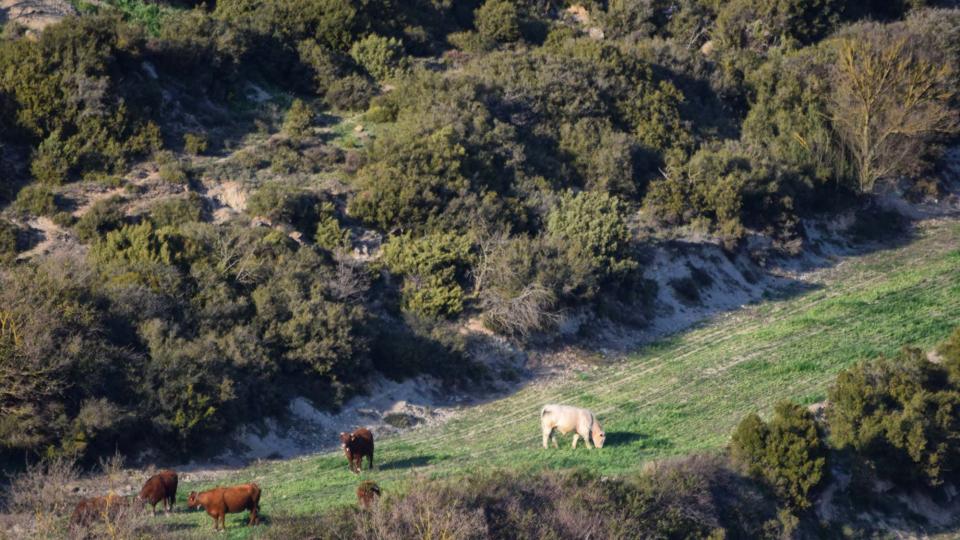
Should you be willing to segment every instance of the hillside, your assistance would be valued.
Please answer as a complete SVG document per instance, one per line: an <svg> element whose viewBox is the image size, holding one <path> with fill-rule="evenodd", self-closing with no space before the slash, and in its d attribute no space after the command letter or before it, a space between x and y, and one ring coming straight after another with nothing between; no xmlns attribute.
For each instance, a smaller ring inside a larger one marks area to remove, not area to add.
<svg viewBox="0 0 960 540"><path fill-rule="evenodd" d="M821 401L835 373L857 361L895 352L904 343L928 348L950 334L960 317L960 226L953 221L926 223L907 244L844 260L839 265L809 274L807 286L716 319L697 328L659 343L638 354L600 364L547 384L534 384L506 398L464 409L443 426L418 429L377 442L377 469L360 477L377 481L387 492L401 490L419 474L429 477L469 475L493 468L532 470L583 467L609 476L638 471L651 460L723 448L740 417L752 411L767 415L775 402L791 398L808 405ZM215 483L256 481L264 488L263 511L267 516L311 515L335 505L352 504L358 478L348 471L340 451L286 461L270 462L232 473L215 474ZM539 449L539 407L548 402L571 402L591 407L601 417L608 439L602 451ZM177 514L162 521L174 530L209 526L205 514ZM247 537L240 516L229 519L233 537ZM191 482L189 472L184 492L215 484L213 480Z"/></svg>
<svg viewBox="0 0 960 540"><path fill-rule="evenodd" d="M357 538L433 537L405 518L434 507L460 528L448 538L509 538L497 515L529 537L821 537L837 525L870 536L869 515L892 530L948 529L960 475L960 330L956 265L960 192L960 5L954 0L867 1L839 0L465 0L215 0L3 0L0 7L0 458L4 515L16 537L197 535L198 513L148 521L134 511L116 523L67 527L67 515L82 497L134 492L144 473L161 464L181 464L181 500L191 488L255 478L264 488L265 528L230 535L301 536L336 527ZM610 437L601 452L539 451L536 412L547 401L573 402L597 412ZM352 505L356 483L334 451L338 433L361 423L377 432L379 470L367 474L389 494L368 514ZM592 504L599 509L591 526L572 527Z"/></svg>

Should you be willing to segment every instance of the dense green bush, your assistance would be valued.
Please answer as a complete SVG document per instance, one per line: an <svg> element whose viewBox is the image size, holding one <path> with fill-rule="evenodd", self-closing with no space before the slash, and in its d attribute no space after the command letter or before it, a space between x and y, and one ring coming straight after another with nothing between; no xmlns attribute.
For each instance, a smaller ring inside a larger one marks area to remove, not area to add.
<svg viewBox="0 0 960 540"><path fill-rule="evenodd" d="M340 222L337 218L335 208L332 202L322 202L318 208L319 218L318 218L316 231L314 235L314 241L321 247L330 251L334 251L349 248L351 235L349 230L341 226Z"/></svg>
<svg viewBox="0 0 960 540"><path fill-rule="evenodd" d="M203 211L203 202L197 193L190 192L186 198L174 198L161 201L151 206L146 217L157 229L172 226L178 226L202 220Z"/></svg>
<svg viewBox="0 0 960 540"><path fill-rule="evenodd" d="M449 127L426 133L409 133L401 124L375 141L371 151L371 163L359 171L357 182L362 191L351 202L351 214L386 231L398 226L415 231L427 228L438 219L448 203L462 190L466 189L468 182L461 170L465 149L456 142L456 135Z"/></svg>
<svg viewBox="0 0 960 540"><path fill-rule="evenodd" d="M58 211L55 194L46 186L39 184L35 184L24 187L18 194L14 206L19 212L27 213L37 216L48 216L52 215Z"/></svg>
<svg viewBox="0 0 960 540"><path fill-rule="evenodd" d="M189 182L189 176L186 163L175 155L172 151L162 151L155 154L155 159L159 168L157 173L161 179L172 184L185 184Z"/></svg>
<svg viewBox="0 0 960 540"><path fill-rule="evenodd" d="M319 196L315 193L296 188L288 184L272 182L263 186L249 197L246 210L249 215L263 217L274 223L288 223L304 234L313 234L321 217L320 200Z"/></svg>
<svg viewBox="0 0 960 540"><path fill-rule="evenodd" d="M813 494L825 479L827 451L820 429L811 413L802 406L783 401L775 407L773 416L767 424L755 414L749 415L741 421L731 439L730 450L732 460L749 474L764 479L785 503L795 510L805 510L811 506Z"/></svg>
<svg viewBox="0 0 960 540"><path fill-rule="evenodd" d="M703 148L694 154L688 162L670 167L661 178L651 182L644 200L645 212L659 222L677 225L684 224L706 223L709 230L721 238L731 248L744 233L745 225L764 227L781 216L785 206L788 211L790 202L776 196L779 177L774 170L766 168L762 163L754 163L736 144L720 148Z"/></svg>
<svg viewBox="0 0 960 540"><path fill-rule="evenodd" d="M405 61L402 42L396 38L388 38L374 34L354 42L350 50L350 56L361 66L376 79L381 80L396 76L404 67Z"/></svg>
<svg viewBox="0 0 960 540"><path fill-rule="evenodd" d="M506 0L486 0L483 4L475 13L475 26L482 39L498 43L508 43L517 41L520 37L519 16L515 4Z"/></svg>
<svg viewBox="0 0 960 540"><path fill-rule="evenodd" d="M292 138L301 138L310 134L310 130L314 121L314 113L311 107L303 101L299 99L295 99L288 110L284 115L283 130L285 134Z"/></svg>
<svg viewBox="0 0 960 540"><path fill-rule="evenodd" d="M79 219L73 228L80 239L87 242L94 240L110 231L121 227L126 219L123 210L123 198L116 196L94 202Z"/></svg>
<svg viewBox="0 0 960 540"><path fill-rule="evenodd" d="M461 284L469 265L471 243L469 239L457 233L432 233L417 239L408 234L392 238L384 247L384 260L391 271L404 277L401 293L403 309L422 317L431 318L456 315L463 310L465 293Z"/></svg>
<svg viewBox="0 0 960 540"><path fill-rule="evenodd" d="M793 53L774 57L749 77L757 97L744 121L742 139L750 151L778 164L791 179L791 183L782 188L799 200L815 203L811 198L829 184L842 187L852 181L852 170L833 129L828 108L828 82L829 48L809 48Z"/></svg>
<svg viewBox="0 0 960 540"><path fill-rule="evenodd" d="M336 109L346 111L361 111L367 108L370 101L377 93L377 88L367 77L355 74L351 74L330 83L325 92L324 97L327 104Z"/></svg>
<svg viewBox="0 0 960 540"><path fill-rule="evenodd" d="M569 192L562 196L557 206L548 216L546 234L562 251L565 262L570 271L569 282L564 285L564 290L579 296L591 297L597 294L604 281L614 279L636 269L636 262L629 256L631 236L627 224L626 210L621 201L615 197L603 193L583 192L576 194Z"/></svg>
<svg viewBox="0 0 960 540"><path fill-rule="evenodd" d="M158 148L160 144L159 130L148 118L146 112L151 102L148 89L122 77L122 73L139 67L143 53L143 40L136 27L126 25L115 17L97 17L70 18L42 33L38 40L0 40L0 91L13 98L17 127L27 141L37 145L31 162L31 172L37 180L50 184L59 184L92 172L119 172L131 158Z"/></svg>
<svg viewBox="0 0 960 540"><path fill-rule="evenodd" d="M869 465L872 474L910 486L922 485L937 486L951 480L960 463L960 447L957 427L960 423L960 393L957 389L956 362L950 354L952 341L946 344L949 361L943 365L933 364L920 350L904 349L897 357L860 364L839 374L829 393L830 406L828 413L831 442L837 447L851 449Z"/></svg>
<svg viewBox="0 0 960 540"><path fill-rule="evenodd" d="M209 144L206 134L200 133L186 133L184 136L184 151L189 154L196 156L204 153L207 151Z"/></svg>
<svg viewBox="0 0 960 540"><path fill-rule="evenodd" d="M0 219L0 263L6 263L12 260L16 256L18 244L18 228L13 224L5 220Z"/></svg>

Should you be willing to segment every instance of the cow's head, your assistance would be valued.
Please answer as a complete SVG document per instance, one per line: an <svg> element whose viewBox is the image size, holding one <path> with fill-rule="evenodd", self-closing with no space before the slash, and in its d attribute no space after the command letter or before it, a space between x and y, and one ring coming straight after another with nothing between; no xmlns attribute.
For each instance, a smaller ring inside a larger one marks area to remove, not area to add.
<svg viewBox="0 0 960 540"><path fill-rule="evenodd" d="M353 441L353 435L345 432L340 433L341 448L346 449L348 444Z"/></svg>
<svg viewBox="0 0 960 540"><path fill-rule="evenodd" d="M600 425L595 425L592 432L592 436L593 442L596 448L602 448L604 444L605 440L605 432L598 426Z"/></svg>
<svg viewBox="0 0 960 540"><path fill-rule="evenodd" d="M198 494L195 490L189 493L187 504L188 508L197 508L200 504Z"/></svg>

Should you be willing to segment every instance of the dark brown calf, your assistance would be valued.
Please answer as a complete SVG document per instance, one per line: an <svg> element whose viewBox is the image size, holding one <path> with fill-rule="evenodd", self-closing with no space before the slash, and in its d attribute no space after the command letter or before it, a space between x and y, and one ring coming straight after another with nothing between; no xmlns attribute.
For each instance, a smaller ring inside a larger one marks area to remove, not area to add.
<svg viewBox="0 0 960 540"><path fill-rule="evenodd" d="M367 428L359 428L353 432L349 434L345 432L340 433L341 447L344 451L347 458L350 469L354 473L359 474L362 468L362 458L367 456L368 460L369 468L373 468L374 443L373 434Z"/></svg>
<svg viewBox="0 0 960 540"><path fill-rule="evenodd" d="M359 484L357 488L356 493L359 505L365 508L369 508L376 498L381 495L381 489L374 481L364 481Z"/></svg>
<svg viewBox="0 0 960 540"><path fill-rule="evenodd" d="M175 502L178 480L177 473L171 470L164 470L149 478L144 485L139 494L140 500L151 505L153 514L155 515L157 502L164 501L164 512L170 512Z"/></svg>
<svg viewBox="0 0 960 540"><path fill-rule="evenodd" d="M229 487L219 487L199 493L191 492L188 498L188 508L203 507L206 511L215 521L215 530L225 529L225 514L230 513L237 513L247 510L251 511L248 525L255 525L258 521L259 502L261 491L258 485L253 483Z"/></svg>

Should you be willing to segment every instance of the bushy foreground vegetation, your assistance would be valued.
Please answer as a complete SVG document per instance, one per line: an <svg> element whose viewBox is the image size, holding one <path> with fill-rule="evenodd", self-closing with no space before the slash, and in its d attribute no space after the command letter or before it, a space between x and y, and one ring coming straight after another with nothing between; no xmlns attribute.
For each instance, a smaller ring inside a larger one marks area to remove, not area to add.
<svg viewBox="0 0 960 540"><path fill-rule="evenodd" d="M770 255L795 254L805 242L801 218L853 210L886 184L899 183L917 197L941 193L930 176L945 145L957 135L958 13L927 2L905 3L789 0L638 2L381 2L221 0L212 4L104 2L31 36L10 23L0 39L0 163L14 165L0 175L0 200L10 204L0 221L0 370L11 375L0 382L0 454L5 458L61 454L91 457L151 438L166 452L186 452L246 421L283 412L291 395L306 395L319 405L334 406L363 386L374 369L396 378L426 373L445 379L482 378L455 324L475 315L492 331L519 341L549 334L564 317L582 314L633 324L645 322L653 287L643 278L643 247L658 237L698 233L736 252L750 233L772 238ZM12 264L30 243L29 219L44 216L87 247L77 256ZM241 218L215 223L205 190L221 180L245 179L253 192ZM140 187L127 173L150 162L160 182L187 195L132 212ZM383 238L381 256L361 261L349 252L365 232ZM77 185L124 189L86 206L68 196ZM327 126L349 116L355 130Z"/></svg>

